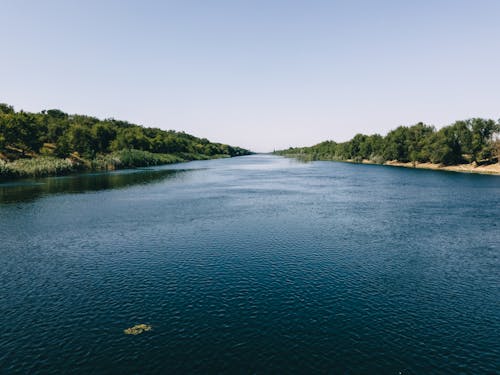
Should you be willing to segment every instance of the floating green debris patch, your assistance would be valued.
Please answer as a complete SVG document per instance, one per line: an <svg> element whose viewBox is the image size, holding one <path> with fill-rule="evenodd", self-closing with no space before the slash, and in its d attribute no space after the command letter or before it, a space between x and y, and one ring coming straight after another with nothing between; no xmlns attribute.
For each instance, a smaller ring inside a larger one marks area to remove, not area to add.
<svg viewBox="0 0 500 375"><path fill-rule="evenodd" d="M132 327L128 328L124 330L124 333L130 335L137 335L147 331L151 331L152 329L153 328L149 325L145 324L139 324Z"/></svg>

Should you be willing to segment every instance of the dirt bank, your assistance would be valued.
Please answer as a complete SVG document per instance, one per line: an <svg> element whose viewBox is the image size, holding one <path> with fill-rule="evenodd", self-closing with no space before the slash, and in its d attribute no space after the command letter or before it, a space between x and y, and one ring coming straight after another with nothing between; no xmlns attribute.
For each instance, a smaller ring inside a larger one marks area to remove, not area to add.
<svg viewBox="0 0 500 375"><path fill-rule="evenodd" d="M485 165L476 166L475 164L463 164L447 166L442 165L438 164L428 163L417 163L413 164L412 162L405 163L394 161L390 161L383 164L385 165L410 168L415 168L437 170L469 173L490 174L500 175L500 163ZM371 163L369 160L367 163Z"/></svg>

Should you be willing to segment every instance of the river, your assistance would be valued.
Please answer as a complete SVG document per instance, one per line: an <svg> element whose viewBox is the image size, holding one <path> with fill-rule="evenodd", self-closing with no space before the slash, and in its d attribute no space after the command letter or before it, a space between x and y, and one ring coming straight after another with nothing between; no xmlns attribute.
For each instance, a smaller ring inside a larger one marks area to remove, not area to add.
<svg viewBox="0 0 500 375"><path fill-rule="evenodd" d="M0 373L91 373L250 374L335 373L356 374L499 373L500 367L500 177L330 162L305 163L270 155L255 155L237 158L193 162L161 167L0 183ZM136 336L124 334L124 329L142 323L151 325L152 330Z"/></svg>

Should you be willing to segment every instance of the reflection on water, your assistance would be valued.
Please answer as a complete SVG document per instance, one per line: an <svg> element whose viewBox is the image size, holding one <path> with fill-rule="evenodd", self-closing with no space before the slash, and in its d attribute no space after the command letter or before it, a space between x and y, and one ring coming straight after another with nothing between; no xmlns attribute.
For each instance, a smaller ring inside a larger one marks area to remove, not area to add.
<svg viewBox="0 0 500 375"><path fill-rule="evenodd" d="M74 193L80 193L129 187L135 185L156 183L184 172L184 170L158 169L136 169L120 171L75 175L60 177L52 177L0 183L0 203L10 203L34 201L40 197L51 194Z"/></svg>

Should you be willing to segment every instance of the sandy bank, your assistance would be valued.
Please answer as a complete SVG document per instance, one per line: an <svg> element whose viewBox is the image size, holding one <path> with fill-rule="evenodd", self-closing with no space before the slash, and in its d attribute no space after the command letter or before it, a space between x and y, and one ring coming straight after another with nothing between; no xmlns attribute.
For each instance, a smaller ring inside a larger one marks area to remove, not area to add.
<svg viewBox="0 0 500 375"><path fill-rule="evenodd" d="M476 166L475 164L463 164L447 166L442 165L438 164L428 163L417 163L413 164L412 162L405 163L394 161L390 161L383 164L385 165L410 168L415 168L436 170L469 173L489 174L500 175L500 163L491 164L487 165ZM373 164L372 162L366 161L367 164Z"/></svg>

